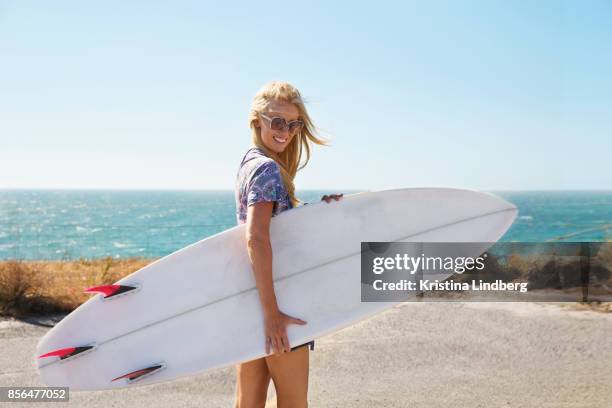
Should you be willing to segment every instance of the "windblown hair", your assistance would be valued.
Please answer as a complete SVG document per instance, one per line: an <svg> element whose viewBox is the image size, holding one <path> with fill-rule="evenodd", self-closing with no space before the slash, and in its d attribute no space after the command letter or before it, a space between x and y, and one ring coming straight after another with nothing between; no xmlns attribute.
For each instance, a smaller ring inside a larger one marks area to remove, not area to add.
<svg viewBox="0 0 612 408"><path fill-rule="evenodd" d="M252 131L252 140L254 145L259 148L276 161L280 168L282 178L294 208L300 202L295 195L294 179L297 171L305 167L309 160L311 144L327 145L327 141L316 136L316 128L307 112L304 102L298 90L289 83L280 81L273 81L266 84L258 91L253 100L249 117L249 125ZM282 153L278 154L278 161L265 145L261 137L261 129L255 125L260 113L268 113L268 107L271 101L280 101L294 104L299 110L299 119L303 121L304 125L298 134L296 134ZM303 154L305 154L305 160L301 163Z"/></svg>

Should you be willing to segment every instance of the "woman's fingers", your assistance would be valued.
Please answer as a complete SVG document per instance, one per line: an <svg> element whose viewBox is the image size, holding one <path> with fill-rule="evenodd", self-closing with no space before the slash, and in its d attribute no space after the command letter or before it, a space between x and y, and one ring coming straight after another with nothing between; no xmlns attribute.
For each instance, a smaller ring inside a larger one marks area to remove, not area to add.
<svg viewBox="0 0 612 408"><path fill-rule="evenodd" d="M270 354L271 348L273 354L280 354L291 351L290 344L287 333L286 327L290 324L304 325L308 323L300 318L293 317L281 312L280 314L273 319L266 321L266 354Z"/></svg>
<svg viewBox="0 0 612 408"><path fill-rule="evenodd" d="M290 350L290 344L287 335L285 334L281 339L283 348L283 352L289 352Z"/></svg>
<svg viewBox="0 0 612 408"><path fill-rule="evenodd" d="M284 315L286 319L286 324L295 324L302 325L307 324L307 322L299 318L294 317L286 314L284 314Z"/></svg>
<svg viewBox="0 0 612 408"><path fill-rule="evenodd" d="M272 338L273 353L276 354L282 354L289 351L289 343L288 339L286 335L279 335Z"/></svg>
<svg viewBox="0 0 612 408"><path fill-rule="evenodd" d="M343 193L339 193L341 194L337 194L325 195L320 199L326 201L326 203L328 203L333 199L337 201L343 196Z"/></svg>
<svg viewBox="0 0 612 408"><path fill-rule="evenodd" d="M307 324L307 322L301 319L292 317L290 319L290 323L299 325L303 325Z"/></svg>
<svg viewBox="0 0 612 408"><path fill-rule="evenodd" d="M276 337L276 336L272 338L273 353L276 354L280 354L280 348L279 341Z"/></svg>

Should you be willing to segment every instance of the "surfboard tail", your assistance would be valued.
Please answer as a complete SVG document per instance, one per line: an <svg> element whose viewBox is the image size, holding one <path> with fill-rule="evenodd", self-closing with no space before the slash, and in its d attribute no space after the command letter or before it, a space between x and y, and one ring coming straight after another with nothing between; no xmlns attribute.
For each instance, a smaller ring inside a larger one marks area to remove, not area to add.
<svg viewBox="0 0 612 408"><path fill-rule="evenodd" d="M60 357L61 361L92 349L96 346L91 345L91 346L70 347L56 350L49 352L39 356L38 359L43 358L55 356Z"/></svg>
<svg viewBox="0 0 612 408"><path fill-rule="evenodd" d="M160 363L148 367L131 372L115 378L110 382L113 382L122 379L126 379L130 382L135 381L145 376L150 375L161 370L166 367L164 363Z"/></svg>

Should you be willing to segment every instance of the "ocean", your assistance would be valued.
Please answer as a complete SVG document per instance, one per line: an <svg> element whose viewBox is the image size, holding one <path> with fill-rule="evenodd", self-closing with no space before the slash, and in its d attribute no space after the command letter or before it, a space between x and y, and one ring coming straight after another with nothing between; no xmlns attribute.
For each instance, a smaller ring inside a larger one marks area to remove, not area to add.
<svg viewBox="0 0 612 408"><path fill-rule="evenodd" d="M86 258L114 257L119 258L137 257L156 258L166 255L187 245L236 225L235 207L233 191L107 191L0 190L0 259L45 260L64 260ZM612 191L492 191L519 207L519 218L500 241L536 242L559 241L579 242L612 240ZM330 191L298 191L298 197L305 202L314 202Z"/></svg>

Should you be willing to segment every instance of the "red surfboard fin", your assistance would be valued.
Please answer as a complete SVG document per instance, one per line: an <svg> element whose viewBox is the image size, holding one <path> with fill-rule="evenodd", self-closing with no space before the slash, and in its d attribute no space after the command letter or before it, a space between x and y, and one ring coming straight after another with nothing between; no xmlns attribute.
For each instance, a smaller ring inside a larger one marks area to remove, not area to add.
<svg viewBox="0 0 612 408"><path fill-rule="evenodd" d="M67 348L59 349L42 355L37 358L42 358L54 356L58 356L62 360L63 360L94 348L93 344L92 346L71 347Z"/></svg>
<svg viewBox="0 0 612 408"><path fill-rule="evenodd" d="M125 374L114 379L111 381L115 381L121 379L126 378L130 381L133 381L143 376L154 372L158 370L159 370L165 366L164 364L157 364L152 366Z"/></svg>
<svg viewBox="0 0 612 408"><path fill-rule="evenodd" d="M111 298L137 289L137 286L120 285L113 284L109 285L105 285L88 288L84 291L87 293L99 293L104 294L104 299Z"/></svg>

